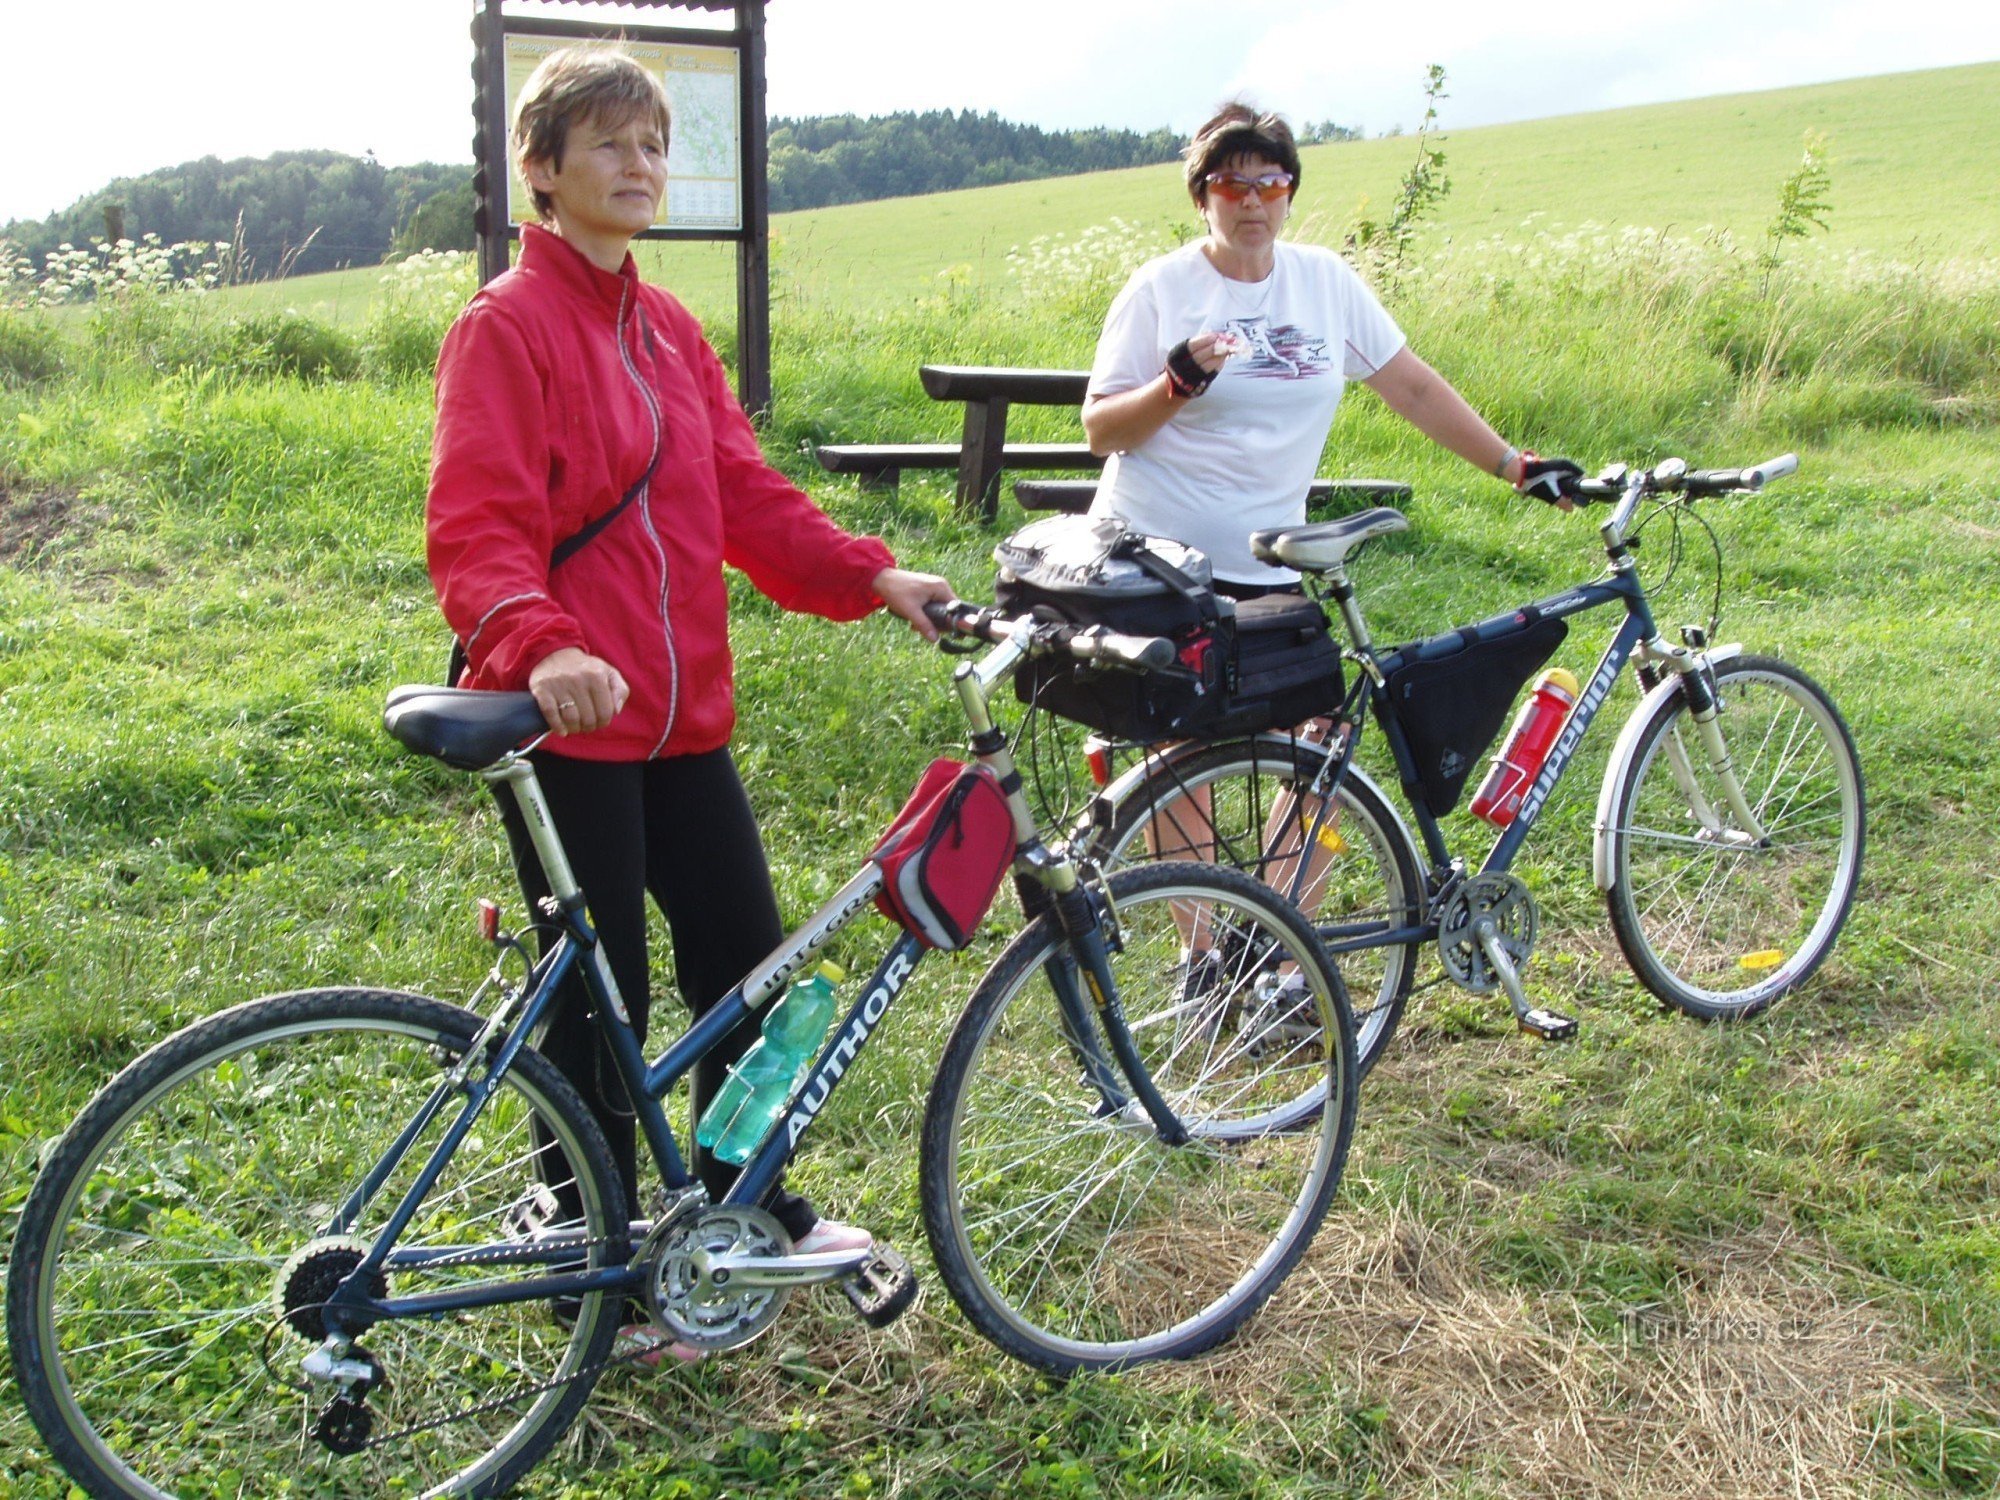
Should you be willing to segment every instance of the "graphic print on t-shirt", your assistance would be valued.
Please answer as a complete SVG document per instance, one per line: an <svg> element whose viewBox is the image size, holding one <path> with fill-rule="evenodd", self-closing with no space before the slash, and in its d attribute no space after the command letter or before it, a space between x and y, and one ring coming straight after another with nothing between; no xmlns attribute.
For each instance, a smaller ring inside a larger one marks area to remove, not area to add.
<svg viewBox="0 0 2000 1500"><path fill-rule="evenodd" d="M1327 355L1327 340L1294 324L1271 326L1264 316L1244 319L1230 319L1226 331L1235 335L1247 351L1239 368L1243 374L1253 378L1296 380L1314 378L1333 370Z"/></svg>

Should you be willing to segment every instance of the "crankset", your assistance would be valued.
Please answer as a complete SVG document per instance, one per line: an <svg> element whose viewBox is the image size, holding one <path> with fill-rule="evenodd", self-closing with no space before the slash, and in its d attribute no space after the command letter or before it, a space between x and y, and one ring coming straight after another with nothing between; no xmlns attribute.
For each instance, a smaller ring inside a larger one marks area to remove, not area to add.
<svg viewBox="0 0 2000 1500"><path fill-rule="evenodd" d="M1486 994L1502 986L1503 980L1484 939L1487 928L1516 974L1530 959L1539 927L1533 895L1524 883L1510 874L1483 873L1470 876L1447 900L1439 916L1438 950L1442 965L1454 982L1473 993Z"/></svg>
<svg viewBox="0 0 2000 1500"><path fill-rule="evenodd" d="M1518 1025L1524 1032L1544 1040L1569 1040L1578 1030L1576 1020L1528 1002L1519 974L1532 954L1539 922L1532 894L1522 881L1508 873L1484 872L1469 878L1447 899L1440 914L1438 946L1442 966L1454 981L1473 993L1486 994L1497 988L1506 992Z"/></svg>
<svg viewBox="0 0 2000 1500"><path fill-rule="evenodd" d="M791 1239L771 1214L759 1208L724 1205L689 1214L660 1226L640 1249L638 1260L650 1268L646 1286L648 1308L654 1320L683 1344L707 1350L733 1349L755 1339L779 1316L790 1294L791 1283L757 1274L768 1266L791 1259Z"/></svg>

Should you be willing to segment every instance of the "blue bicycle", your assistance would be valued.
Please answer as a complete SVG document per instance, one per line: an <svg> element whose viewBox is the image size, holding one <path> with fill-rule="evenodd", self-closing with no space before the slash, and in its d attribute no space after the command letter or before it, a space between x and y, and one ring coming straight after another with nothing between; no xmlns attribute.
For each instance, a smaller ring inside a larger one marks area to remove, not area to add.
<svg viewBox="0 0 2000 1500"><path fill-rule="evenodd" d="M916 1291L909 1268L889 1247L800 1255L761 1203L927 951L910 930L895 938L729 1194L713 1203L688 1170L660 1100L728 1030L775 998L884 892L884 867L872 859L722 1001L651 1061L642 1055L527 758L545 729L529 696L413 688L394 693L384 722L400 742L507 789L519 801L554 894L537 915L557 940L537 959L485 909L495 968L467 1008L381 989L323 989L254 1000L191 1025L134 1061L93 1099L47 1155L18 1225L6 1301L13 1370L31 1417L63 1469L91 1496L484 1495L507 1489L565 1436L635 1315L696 1348L728 1350L758 1336L799 1286L838 1286L871 1323L894 1318ZM939 622L990 647L955 672L976 758L1007 792L1013 874L1029 918L977 985L939 1063L918 1147L925 1230L938 1272L969 1320L1007 1353L1059 1373L1193 1356L1232 1336L1304 1252L1340 1179L1353 1125L1356 1072L1340 978L1299 912L1242 873L1184 862L1102 877L1038 832L989 700L1023 662L1055 651L1133 671L1171 660L1170 644L1019 620L956 604ZM570 1084L529 1045L563 977L580 968L659 1179L635 1222L598 1125Z"/></svg>

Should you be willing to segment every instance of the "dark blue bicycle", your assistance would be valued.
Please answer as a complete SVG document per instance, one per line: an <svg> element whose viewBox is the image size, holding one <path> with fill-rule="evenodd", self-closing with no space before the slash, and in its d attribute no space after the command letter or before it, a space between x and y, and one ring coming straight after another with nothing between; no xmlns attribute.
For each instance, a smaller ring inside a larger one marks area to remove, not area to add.
<svg viewBox="0 0 2000 1500"><path fill-rule="evenodd" d="M1533 894L1511 868L1547 800L1626 665L1635 664L1643 695L1613 744L1599 793L1591 860L1617 942L1640 981L1664 1002L1704 1020L1750 1017L1811 977L1832 949L1855 896L1865 839L1865 791L1852 736L1829 694L1794 664L1713 641L1721 612L1719 542L1714 613L1675 643L1663 639L1640 575L1638 529L1655 514L1664 518L1662 552L1679 554L1682 523L1705 525L1693 507L1703 498L1754 493L1797 468L1792 454L1751 468L1691 472L1676 458L1648 470L1619 466L1582 485L1583 499L1613 507L1600 529L1609 567L1602 577L1483 620L1384 651L1371 638L1349 567L1367 541L1408 528L1400 511L1378 507L1341 520L1256 534L1252 546L1265 560L1300 570L1337 608L1352 642L1344 658L1357 669L1342 709L1323 725L1151 752L1108 784L1093 810L1094 858L1111 870L1153 858L1210 860L1259 874L1306 910L1342 968L1354 1005L1362 1072L1382 1054L1404 1009L1422 950L1433 948L1448 978L1474 993L1504 992L1521 1027L1545 1038L1571 1035L1575 1021L1530 1001L1521 980L1540 926ZM1511 822L1476 862L1454 853L1441 825L1523 681L1555 651L1573 617L1603 608L1618 622ZM1354 756L1371 718L1387 744L1417 835Z"/></svg>
<svg viewBox="0 0 2000 1500"><path fill-rule="evenodd" d="M896 937L730 1193L713 1203L686 1166L660 1099L727 1030L775 998L884 891L884 867L873 860L657 1060L642 1056L525 755L545 730L531 697L422 688L393 694L385 722L401 742L506 788L518 799L554 893L538 918L559 936L539 960L485 916L501 958L469 1008L377 989L324 989L255 1000L189 1026L133 1062L96 1096L47 1155L18 1225L6 1302L14 1374L31 1417L66 1472L92 1496L485 1495L507 1488L564 1437L635 1315L699 1349L732 1349L767 1329L797 1286L837 1285L872 1323L896 1316L915 1291L907 1266L888 1248L800 1255L760 1204L927 951L911 931ZM1134 670L1172 659L1170 644L1014 619L959 604L936 619L993 647L955 673L976 756L1007 792L996 881L1008 851L1029 919L980 980L941 1057L918 1148L925 1230L939 1274L970 1320L1009 1354L1061 1373L1195 1355L1228 1338L1274 1290L1306 1248L1339 1181L1353 1125L1355 1077L1350 1018L1338 974L1299 912L1242 873L1183 862L1103 878L1039 834L988 701L1025 660L1054 651ZM529 1044L565 974L580 967L660 1180L635 1223L599 1127L571 1086Z"/></svg>

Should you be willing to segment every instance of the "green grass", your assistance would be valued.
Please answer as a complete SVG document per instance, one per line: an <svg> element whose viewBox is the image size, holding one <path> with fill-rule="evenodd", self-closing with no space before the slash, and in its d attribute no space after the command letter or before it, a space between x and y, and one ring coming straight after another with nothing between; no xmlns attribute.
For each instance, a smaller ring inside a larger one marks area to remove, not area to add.
<svg viewBox="0 0 2000 1500"><path fill-rule="evenodd" d="M1536 1049L1513 1035L1499 1002L1427 989L1368 1087L1347 1186L1307 1264L1235 1346L1200 1365L1059 1385L1007 1364L973 1336L936 1284L911 1320L877 1336L810 1297L751 1352L682 1374L607 1382L574 1449L530 1487L544 1495L1155 1495L1988 1493L2000 1468L2000 1235L1994 1229L2000 898L1984 864L2000 784L1990 622L2000 602L2000 391L1993 264L1905 271L1801 256L1768 287L1748 260L1695 244L1546 234L1522 246L1427 248L1394 305L1417 347L1520 439L1596 461L1679 454L1700 465L1801 450L1801 474L1765 495L1706 507L1725 545L1723 637L1797 660L1829 687L1851 722L1870 784L1871 841L1861 900L1823 976L1755 1024L1709 1029L1661 1013L1618 962L1587 867L1596 778L1618 713L1593 735L1520 866L1543 911L1531 991L1584 1019L1577 1044ZM440 672L443 636L420 564L429 390L409 361L392 377L374 307L348 326L358 374L241 373L241 327L213 300L1 324L0 547L0 1228L11 1224L38 1153L111 1071L175 1026L258 992L356 980L463 996L483 969L470 899L510 891L492 814L467 780L395 752L376 724L386 689ZM948 478L913 476L891 497L821 476L800 449L814 439L951 437L956 418L915 389L922 360L1076 363L1120 274L1113 254L1087 267L1041 264L1036 294L888 266L870 296L805 287L779 304L771 452L847 526L884 532L904 559L984 590L993 535L952 515ZM789 616L735 587L741 758L789 914L801 915L845 878L925 762L961 739L944 660L882 620L843 628ZM1411 480L1413 530L1369 553L1359 583L1385 641L1501 609L1594 571L1590 520L1547 513L1431 450L1361 391L1343 409L1321 469ZM1009 917L972 954L928 967L829 1109L799 1178L822 1203L887 1233L928 1273L915 1202L914 1132L941 1038ZM0 1494L64 1496L22 1415L0 1357ZM1669 624L1703 613L1712 565L1698 548L1659 595ZM1103 221L1087 217L1020 199L1015 233ZM1962 249L1992 240L1991 202L1954 227ZM1787 156L1746 197L1753 241ZM1061 435L1073 413L1022 412L1022 429ZM1587 669L1595 632L1581 627L1560 660ZM403 309L434 340L449 305ZM1835 166L1835 223L1859 203Z"/></svg>

